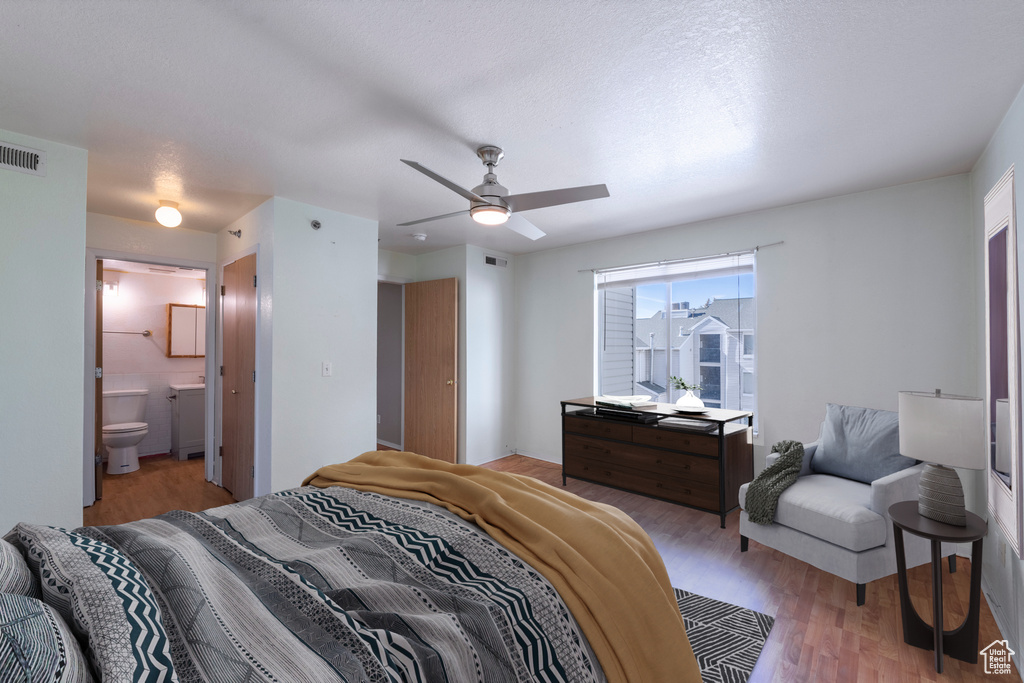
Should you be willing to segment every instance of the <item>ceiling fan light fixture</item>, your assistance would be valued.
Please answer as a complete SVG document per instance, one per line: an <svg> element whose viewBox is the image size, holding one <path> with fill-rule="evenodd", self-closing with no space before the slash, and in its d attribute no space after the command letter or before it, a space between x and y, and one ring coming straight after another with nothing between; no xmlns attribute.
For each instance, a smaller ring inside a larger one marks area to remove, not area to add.
<svg viewBox="0 0 1024 683"><path fill-rule="evenodd" d="M155 217L158 223L166 227L174 228L181 224L182 220L182 216L178 209L178 203L165 200L159 200L160 207L155 211Z"/></svg>
<svg viewBox="0 0 1024 683"><path fill-rule="evenodd" d="M506 207L497 205L480 205L471 208L470 213L473 220L480 224L493 226L503 224L508 221L511 214L510 209Z"/></svg>

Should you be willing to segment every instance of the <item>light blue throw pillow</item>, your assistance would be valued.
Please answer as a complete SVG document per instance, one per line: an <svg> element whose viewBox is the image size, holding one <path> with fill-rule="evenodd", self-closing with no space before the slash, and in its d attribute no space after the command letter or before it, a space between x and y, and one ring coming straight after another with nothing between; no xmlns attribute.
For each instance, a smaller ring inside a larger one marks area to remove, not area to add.
<svg viewBox="0 0 1024 683"><path fill-rule="evenodd" d="M834 475L869 484L878 479L916 464L915 460L899 454L898 412L831 404L827 404L826 415L817 447L811 461L812 472Z"/></svg>

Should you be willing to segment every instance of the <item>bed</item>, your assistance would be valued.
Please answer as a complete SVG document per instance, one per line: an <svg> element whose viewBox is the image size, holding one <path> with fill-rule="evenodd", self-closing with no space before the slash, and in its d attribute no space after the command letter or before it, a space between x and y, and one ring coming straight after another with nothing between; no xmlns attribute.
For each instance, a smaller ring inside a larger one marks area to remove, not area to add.
<svg viewBox="0 0 1024 683"><path fill-rule="evenodd" d="M178 511L123 525L65 530L23 523L8 532L0 548L0 680L111 681L240 681L507 682L700 681L700 675L663 565L648 536L623 513L529 478L463 465L450 465L409 453L369 452L347 462L323 468L293 489L198 513Z"/></svg>

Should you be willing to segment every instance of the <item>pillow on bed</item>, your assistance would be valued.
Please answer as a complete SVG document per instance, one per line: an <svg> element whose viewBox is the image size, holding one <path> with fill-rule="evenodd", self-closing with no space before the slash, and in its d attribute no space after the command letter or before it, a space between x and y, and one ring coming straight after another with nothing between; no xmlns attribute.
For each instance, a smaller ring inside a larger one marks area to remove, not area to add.
<svg viewBox="0 0 1024 683"><path fill-rule="evenodd" d="M65 622L51 607L31 597L18 594L0 593L0 673L4 681L20 681L66 683L91 683L93 679L78 643Z"/></svg>
<svg viewBox="0 0 1024 683"><path fill-rule="evenodd" d="M96 672L104 682L142 682L175 680L166 633L161 622L161 612L152 592L144 577L130 560L113 546L85 536L55 528L21 523L14 529L18 543L24 548L28 565L38 578L44 601L60 613L85 648Z"/></svg>
<svg viewBox="0 0 1024 683"><path fill-rule="evenodd" d="M32 573L26 563L24 558L19 550L6 541L0 539L0 593L7 593L31 597L39 597L39 591Z"/></svg>

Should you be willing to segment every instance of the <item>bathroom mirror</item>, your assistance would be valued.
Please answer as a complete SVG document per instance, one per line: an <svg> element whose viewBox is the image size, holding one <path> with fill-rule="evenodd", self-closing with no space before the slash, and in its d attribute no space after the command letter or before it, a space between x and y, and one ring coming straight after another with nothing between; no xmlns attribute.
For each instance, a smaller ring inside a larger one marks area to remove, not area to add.
<svg viewBox="0 0 1024 683"><path fill-rule="evenodd" d="M985 242L986 339L987 371L986 391L989 415L989 463L987 471L989 513L999 525L1015 553L1020 556L1023 543L1021 446L1019 301L1018 290L1013 171L1012 166L986 196L984 204Z"/></svg>
<svg viewBox="0 0 1024 683"><path fill-rule="evenodd" d="M167 345L166 356L172 358L196 358L205 356L206 324L205 306L178 304L168 304Z"/></svg>

